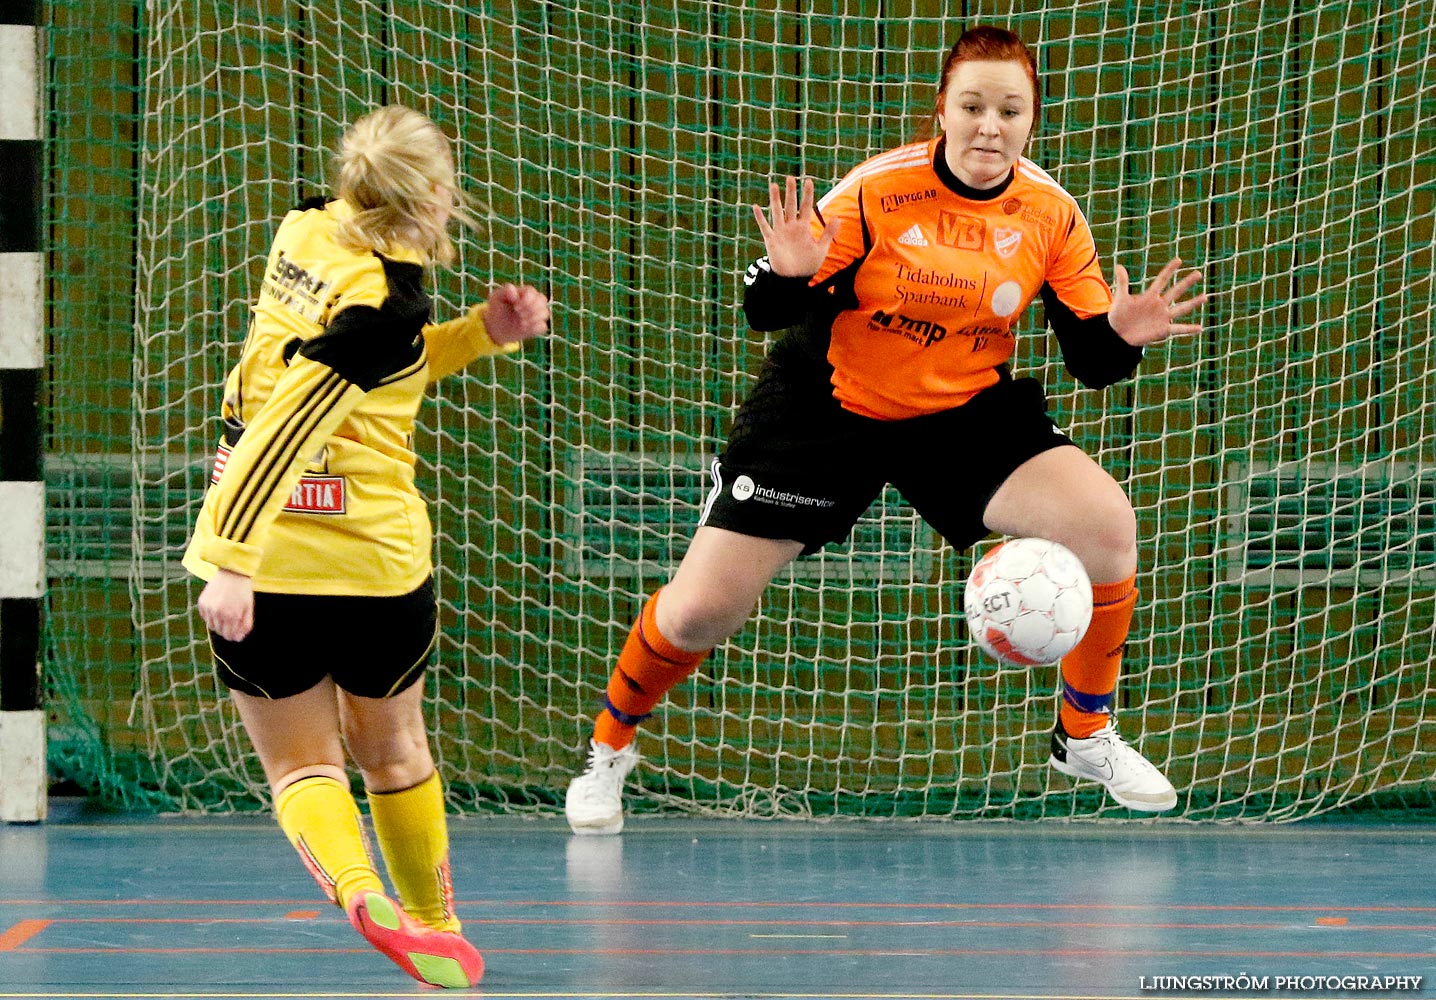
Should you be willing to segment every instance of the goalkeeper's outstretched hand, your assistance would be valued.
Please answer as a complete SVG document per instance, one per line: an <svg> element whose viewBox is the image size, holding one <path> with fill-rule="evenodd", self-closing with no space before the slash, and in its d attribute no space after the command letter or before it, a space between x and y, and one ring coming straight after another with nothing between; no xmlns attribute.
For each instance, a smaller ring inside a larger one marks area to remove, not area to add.
<svg viewBox="0 0 1436 1000"><path fill-rule="evenodd" d="M1171 259L1147 288L1134 295L1130 293L1128 272L1121 264L1114 266L1113 302L1108 314L1108 319L1113 329L1124 341L1133 346L1144 346L1161 342L1175 335L1200 333L1202 329L1201 323L1183 323L1177 321L1200 308L1209 298L1203 293L1186 299L1182 297L1203 279L1200 271L1192 271L1168 287L1182 263L1180 259Z"/></svg>
<svg viewBox="0 0 1436 1000"><path fill-rule="evenodd" d="M548 300L544 294L532 286L507 283L495 289L489 297L485 317L485 326L492 341L501 345L520 342L542 335L548 331L550 312Z"/></svg>
<svg viewBox="0 0 1436 1000"><path fill-rule="evenodd" d="M769 215L765 215L761 205L751 206L765 245L765 252L774 273L781 276L796 277L809 277L818 271L839 230L841 219L828 222L822 220L815 207L814 183L811 177L803 180L800 194L796 177L787 176L783 190L773 181L769 186ZM813 231L814 218L823 221L823 228L816 236Z"/></svg>

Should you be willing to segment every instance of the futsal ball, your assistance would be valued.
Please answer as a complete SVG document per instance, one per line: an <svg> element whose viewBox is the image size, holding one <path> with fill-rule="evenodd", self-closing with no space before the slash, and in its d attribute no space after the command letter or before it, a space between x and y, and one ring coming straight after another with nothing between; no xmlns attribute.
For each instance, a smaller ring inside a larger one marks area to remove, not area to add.
<svg viewBox="0 0 1436 1000"><path fill-rule="evenodd" d="M1093 604L1090 580L1078 557L1067 547L1047 539L1024 537L1007 541L987 553L976 563L965 587L964 606L971 637L990 655L1008 664L1024 666L1053 663L1075 648L1090 624Z"/></svg>

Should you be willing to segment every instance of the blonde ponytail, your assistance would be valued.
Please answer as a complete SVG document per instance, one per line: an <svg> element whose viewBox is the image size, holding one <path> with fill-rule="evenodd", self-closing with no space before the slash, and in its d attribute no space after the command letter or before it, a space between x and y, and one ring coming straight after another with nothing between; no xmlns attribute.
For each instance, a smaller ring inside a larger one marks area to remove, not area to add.
<svg viewBox="0 0 1436 1000"><path fill-rule="evenodd" d="M417 252L426 262L453 263L456 253L446 225L449 218L471 227L477 225L457 193L452 155L448 139L432 121L418 111L391 104L371 112L353 124L341 142L338 161L337 193L355 212L340 224L338 236L341 244L354 251L375 251L387 255L405 249Z"/></svg>

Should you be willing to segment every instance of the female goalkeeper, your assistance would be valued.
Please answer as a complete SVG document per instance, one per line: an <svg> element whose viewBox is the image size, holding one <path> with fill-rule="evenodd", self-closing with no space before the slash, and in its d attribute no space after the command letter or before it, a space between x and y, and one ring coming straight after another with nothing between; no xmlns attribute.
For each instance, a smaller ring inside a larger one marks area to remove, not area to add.
<svg viewBox="0 0 1436 1000"><path fill-rule="evenodd" d="M427 507L415 488L411 431L427 386L480 356L510 352L547 329L548 300L532 286L503 285L463 318L430 326L425 268L455 258L447 227L451 218L470 221L457 203L449 141L433 122L416 111L388 105L358 120L342 139L336 201L307 203L286 216L277 232L239 361L227 378L222 402L223 434L212 481L183 563L207 582L197 603L208 628L218 677L228 687L265 770L279 823L322 888L370 943L421 982L463 988L479 982L484 966L479 952L462 937L453 906L443 792L427 740L420 682L432 655L437 622ZM371 860L346 770L345 747L362 775L377 839L399 902L389 898Z"/></svg>
<svg viewBox="0 0 1436 1000"><path fill-rule="evenodd" d="M843 538L888 482L894 484L922 517L956 548L968 548L991 531L1055 539L1077 552L1094 583L1095 614L1085 638L1061 663L1063 699L1051 740L1053 766L1067 774L1101 781L1121 805L1150 812L1172 808L1173 787L1112 725L1113 694L1136 599L1137 546L1134 512L1120 485L1053 425L1040 384L1008 373L1018 317L1039 294L1070 371L1087 386L1103 387L1131 375L1146 346L1201 327L1177 321L1199 307L1206 296L1184 297L1201 279L1195 271L1170 284L1181 262L1173 259L1140 294L1129 294L1127 272L1117 265L1113 290L1105 283L1091 232L1075 200L1023 153L1038 116L1040 91L1034 58L1016 34L981 26L962 34L945 59L935 96L935 138L894 149L861 163L814 206L812 181L770 185L768 209L753 207L766 252L746 273L745 313L756 331L792 330L774 346L713 470L714 482L694 538L673 579L649 599L618 658L596 725L587 770L569 784L568 821L577 833L613 833L622 828L621 782L636 761L634 730L672 687L747 620L772 576L794 558Z"/></svg>

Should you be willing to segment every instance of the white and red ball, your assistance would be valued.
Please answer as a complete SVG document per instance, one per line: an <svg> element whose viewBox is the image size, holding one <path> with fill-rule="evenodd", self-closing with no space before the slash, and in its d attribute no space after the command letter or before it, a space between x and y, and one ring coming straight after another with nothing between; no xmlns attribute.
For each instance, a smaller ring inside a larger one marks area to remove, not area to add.
<svg viewBox="0 0 1436 1000"><path fill-rule="evenodd" d="M1011 539L988 552L976 563L965 587L964 604L968 626L974 640L993 657L1008 664L1027 666L1056 662L1075 647L1089 627L1093 608L1091 582L1081 562L1071 550L1052 540L1027 537Z"/></svg>

